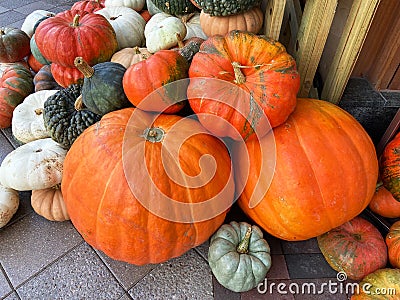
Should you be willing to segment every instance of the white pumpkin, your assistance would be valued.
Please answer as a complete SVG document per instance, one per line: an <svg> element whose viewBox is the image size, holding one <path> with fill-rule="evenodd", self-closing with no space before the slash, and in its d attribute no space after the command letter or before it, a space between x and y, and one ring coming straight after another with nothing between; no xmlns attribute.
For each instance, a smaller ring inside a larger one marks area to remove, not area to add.
<svg viewBox="0 0 400 300"><path fill-rule="evenodd" d="M187 30L186 38L185 36L184 40L186 40L193 37L198 37L203 39L207 39L208 38L206 34L203 31L200 24L200 13L196 12L191 14L182 16L181 19L185 25Z"/></svg>
<svg viewBox="0 0 400 300"><path fill-rule="evenodd" d="M19 195L18 191L8 188L0 184L0 228L4 227L11 219L17 210L19 206Z"/></svg>
<svg viewBox="0 0 400 300"><path fill-rule="evenodd" d="M49 97L57 92L59 90L42 90L31 94L26 97L23 102L16 107L13 112L12 121L12 132L14 137L19 141L23 143L27 143L34 140L50 137L50 133L46 130L43 117L44 103L47 99Z"/></svg>
<svg viewBox="0 0 400 300"><path fill-rule="evenodd" d="M63 164L67 151L59 144L50 138L46 138L32 141L21 146L10 152L4 159L0 166L0 183L6 187L21 191L36 190L48 188L60 183L62 178Z"/></svg>
<svg viewBox="0 0 400 300"><path fill-rule="evenodd" d="M180 38L183 39L186 37L187 31L185 24L178 18L165 13L158 13L153 16L146 24L144 33L146 40L146 47L150 53L154 53L160 50L169 49L177 45Z"/></svg>
<svg viewBox="0 0 400 300"><path fill-rule="evenodd" d="M127 7L132 9L136 11L141 11L144 7L146 3L146 0L106 0L105 3L105 7Z"/></svg>
<svg viewBox="0 0 400 300"><path fill-rule="evenodd" d="M144 45L145 41L144 30L146 23L142 16L137 12L130 8L122 6L117 6L115 7L106 7L95 12L97 14L103 15L109 22L115 31L118 43L118 50L131 47L140 46Z"/></svg>
<svg viewBox="0 0 400 300"><path fill-rule="evenodd" d="M55 13L45 10L36 10L27 15L22 24L21 29L23 31L30 37L32 37L33 33L34 25L42 18L48 16L55 16Z"/></svg>

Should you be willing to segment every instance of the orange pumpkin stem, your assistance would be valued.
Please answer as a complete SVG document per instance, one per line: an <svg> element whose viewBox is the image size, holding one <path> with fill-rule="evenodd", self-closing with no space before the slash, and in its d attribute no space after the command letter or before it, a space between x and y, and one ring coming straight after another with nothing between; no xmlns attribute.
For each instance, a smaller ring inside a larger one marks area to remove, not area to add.
<svg viewBox="0 0 400 300"><path fill-rule="evenodd" d="M178 42L178 46L180 49L184 47L183 39L182 38L181 34L177 32L176 35L176 37Z"/></svg>
<svg viewBox="0 0 400 300"><path fill-rule="evenodd" d="M87 78L88 78L92 77L94 73L94 69L90 66L87 63L82 57L76 57L74 61L74 64L79 71Z"/></svg>
<svg viewBox="0 0 400 300"><path fill-rule="evenodd" d="M74 17L73 21L71 25L73 27L78 27L79 25L79 21L80 15L78 14L77 13Z"/></svg>
<svg viewBox="0 0 400 300"><path fill-rule="evenodd" d="M237 84L242 84L246 82L246 78L242 71L241 70L241 65L237 62L232 62L232 65L234 70L235 78L234 82Z"/></svg>
<svg viewBox="0 0 400 300"><path fill-rule="evenodd" d="M238 253L243 254L248 253L248 248L252 231L252 227L250 226L249 226L243 239L239 244L236 249Z"/></svg>

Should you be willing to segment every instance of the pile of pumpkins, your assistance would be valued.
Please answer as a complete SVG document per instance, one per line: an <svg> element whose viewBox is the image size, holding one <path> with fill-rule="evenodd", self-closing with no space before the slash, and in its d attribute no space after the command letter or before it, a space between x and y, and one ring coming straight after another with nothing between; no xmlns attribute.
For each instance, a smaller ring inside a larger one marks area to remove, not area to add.
<svg viewBox="0 0 400 300"><path fill-rule="evenodd" d="M254 288L265 276L272 264L268 244L263 238L261 229L283 240L298 241L318 237L322 252L331 258L336 256L328 251L339 248L332 244L336 230L358 231L348 236L363 236L368 225L353 226L359 215L381 192L375 192L380 168L383 187L394 186L386 197L400 193L398 181L385 182L383 174L395 174L394 170L379 165L374 145L362 126L349 114L327 101L297 98L300 82L295 61L282 44L260 34L264 17L258 0L221 1L217 0L129 0L83 0L77 2L68 10L57 14L39 10L28 15L21 28L2 28L0 34L0 128L9 128L22 145L7 155L0 167L0 227L5 226L18 208L18 191L32 191L32 206L37 213L52 221L70 220L88 244L115 259L138 265L163 262L180 255L210 239L209 263L218 281L229 289L239 292ZM256 225L239 222L223 224L227 214L237 199L240 208ZM386 265L387 256L370 268L354 275L357 280ZM388 244L390 263L399 268L399 251ZM398 224L388 238L395 248L399 243ZM344 270L344 262L331 262L332 268ZM392 154L391 163L399 167ZM392 218L393 209L386 209Z"/></svg>

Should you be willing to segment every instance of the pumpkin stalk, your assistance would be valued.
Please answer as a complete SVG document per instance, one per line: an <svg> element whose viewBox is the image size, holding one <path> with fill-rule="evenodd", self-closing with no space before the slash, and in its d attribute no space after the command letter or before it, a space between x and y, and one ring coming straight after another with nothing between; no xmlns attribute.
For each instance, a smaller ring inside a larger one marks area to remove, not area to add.
<svg viewBox="0 0 400 300"><path fill-rule="evenodd" d="M178 48L180 48L180 49L184 47L183 39L182 38L181 34L177 32L176 35L176 36L178 43Z"/></svg>
<svg viewBox="0 0 400 300"><path fill-rule="evenodd" d="M83 109L84 107L84 105L82 99L82 95L80 95L76 100L74 104L74 106L75 110L79 111Z"/></svg>
<svg viewBox="0 0 400 300"><path fill-rule="evenodd" d="M239 63L237 62L232 62L232 65L234 70L235 78L234 82L237 84L242 84L246 82L246 78L242 71L241 72L241 67Z"/></svg>
<svg viewBox="0 0 400 300"><path fill-rule="evenodd" d="M81 57L76 57L74 61L74 64L79 71L84 75L84 77L88 78L92 77L94 73L94 69Z"/></svg>
<svg viewBox="0 0 400 300"><path fill-rule="evenodd" d="M38 108L34 110L34 111L36 115L41 115L43 112L43 108Z"/></svg>
<svg viewBox="0 0 400 300"><path fill-rule="evenodd" d="M71 25L73 27L78 27L79 25L79 21L80 15L78 14L77 13L74 17L73 21Z"/></svg>
<svg viewBox="0 0 400 300"><path fill-rule="evenodd" d="M181 21L185 24L195 15L194 11L193 13L183 15L181 18Z"/></svg>
<svg viewBox="0 0 400 300"><path fill-rule="evenodd" d="M243 254L248 253L248 248L252 231L252 227L250 226L249 226L243 239L239 244L236 249L238 253Z"/></svg>
<svg viewBox="0 0 400 300"><path fill-rule="evenodd" d="M164 136L165 132L164 130L158 127L154 127L150 128L146 128L144 132L143 137L148 141L153 143L158 142L160 142Z"/></svg>

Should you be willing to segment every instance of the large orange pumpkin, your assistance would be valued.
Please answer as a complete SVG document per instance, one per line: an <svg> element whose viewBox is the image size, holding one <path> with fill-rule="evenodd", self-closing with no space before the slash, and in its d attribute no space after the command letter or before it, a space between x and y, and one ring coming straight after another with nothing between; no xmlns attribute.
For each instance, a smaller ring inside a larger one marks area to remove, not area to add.
<svg viewBox="0 0 400 300"><path fill-rule="evenodd" d="M195 113L200 114L199 119L204 126L217 136L228 136L237 140L248 139L253 136L254 130L268 132L270 128L266 131L265 120L262 116L264 112L270 123L271 127L275 127L283 123L294 109L296 104L296 97L300 84L300 80L295 61L286 51L285 47L276 41L247 32L232 31L224 35L212 36L202 43L199 52L194 55L189 70L190 83L187 92L190 105Z"/></svg>
<svg viewBox="0 0 400 300"><path fill-rule="evenodd" d="M62 192L72 223L88 243L113 258L138 265L161 262L180 255L192 248L205 242L224 221L226 213L233 201L234 185L230 157L225 145L218 139L206 133L197 120L185 119L175 115L161 115L155 119L154 115L134 108L127 108L106 114L99 122L88 128L77 138L69 150L64 162L62 186ZM186 186L189 182L204 174L204 170L216 170L204 185L191 184L191 188ZM211 156L216 164L214 169L208 168L202 156ZM178 160L180 168L175 168L174 158ZM177 153L173 151L175 145L181 145ZM214 197L216 201L204 202ZM165 166L169 166L168 173Z"/></svg>
<svg viewBox="0 0 400 300"><path fill-rule="evenodd" d="M359 123L349 114L335 105L326 101L310 99L298 99L296 109L285 123L273 129L271 133L263 137L260 141L251 140L246 143L246 147L236 147L234 160L237 164L235 171L237 188L244 187L238 202L242 210L260 226L273 235L286 240L305 240L322 234L352 219L367 207L374 193L378 175L378 162L374 146L369 136ZM249 168L244 164L249 160ZM264 156L259 153L261 148Z"/></svg>

